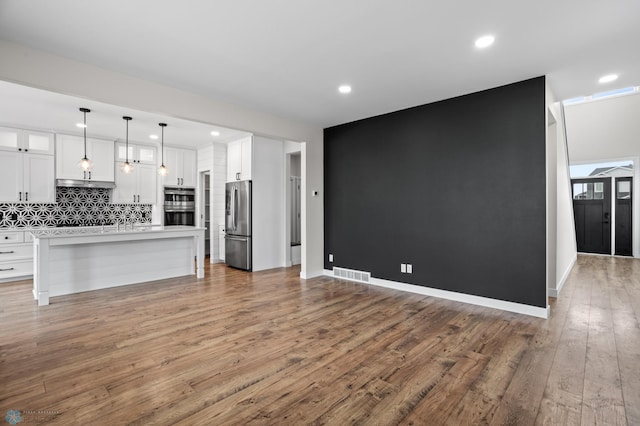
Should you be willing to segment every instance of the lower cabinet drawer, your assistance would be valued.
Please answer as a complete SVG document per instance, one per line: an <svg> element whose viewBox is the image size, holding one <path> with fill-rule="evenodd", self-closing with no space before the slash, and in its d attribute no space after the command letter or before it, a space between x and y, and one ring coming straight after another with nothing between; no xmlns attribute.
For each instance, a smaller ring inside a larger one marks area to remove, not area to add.
<svg viewBox="0 0 640 426"><path fill-rule="evenodd" d="M6 244L10 244L21 243L24 241L24 231L2 231L0 234L0 245Z"/></svg>
<svg viewBox="0 0 640 426"><path fill-rule="evenodd" d="M33 244L22 244L20 245L4 245L0 246L0 262L16 259L17 258L22 259L29 258L33 258Z"/></svg>
<svg viewBox="0 0 640 426"><path fill-rule="evenodd" d="M33 275L33 260L20 260L18 261L6 261L0 262L0 279L4 279L9 278L29 275Z"/></svg>

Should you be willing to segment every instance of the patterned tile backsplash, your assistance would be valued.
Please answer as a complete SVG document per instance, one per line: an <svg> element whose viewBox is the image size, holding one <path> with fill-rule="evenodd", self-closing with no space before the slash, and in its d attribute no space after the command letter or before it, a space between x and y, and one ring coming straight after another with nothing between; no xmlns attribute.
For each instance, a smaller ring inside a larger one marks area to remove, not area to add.
<svg viewBox="0 0 640 426"><path fill-rule="evenodd" d="M94 225L121 223L151 223L152 217L152 204L110 204L110 190L99 188L77 188L57 187L56 192L56 203L0 203L0 229L7 229L62 226L75 224Z"/></svg>

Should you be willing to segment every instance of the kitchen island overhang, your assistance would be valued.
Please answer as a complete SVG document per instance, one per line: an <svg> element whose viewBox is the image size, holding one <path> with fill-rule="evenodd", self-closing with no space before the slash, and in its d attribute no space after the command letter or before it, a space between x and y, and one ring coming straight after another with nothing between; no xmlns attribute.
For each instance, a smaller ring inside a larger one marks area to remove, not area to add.
<svg viewBox="0 0 640 426"><path fill-rule="evenodd" d="M191 226L157 226L147 225L125 230L112 227L96 227L77 229L57 229L32 232L34 248L34 281L33 294L39 306L48 305L51 297L133 284L163 279L196 274L197 278L204 278L204 249L205 229Z"/></svg>

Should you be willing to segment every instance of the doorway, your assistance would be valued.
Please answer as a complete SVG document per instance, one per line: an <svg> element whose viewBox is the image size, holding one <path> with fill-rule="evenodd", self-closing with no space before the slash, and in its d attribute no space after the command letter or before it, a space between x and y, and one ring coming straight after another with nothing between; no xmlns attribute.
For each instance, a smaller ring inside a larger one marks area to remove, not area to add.
<svg viewBox="0 0 640 426"><path fill-rule="evenodd" d="M301 212L301 200L302 196L301 189L302 184L301 175L301 160L300 143L286 142L285 167L285 180L286 184L285 211L286 220L285 227L285 262L287 266L291 266L301 264L302 259Z"/></svg>
<svg viewBox="0 0 640 426"><path fill-rule="evenodd" d="M598 178L572 179L572 192L575 220L577 252L611 255L611 177L600 177Z"/></svg>
<svg viewBox="0 0 640 426"><path fill-rule="evenodd" d="M211 259L211 201L211 175L210 171L200 172L199 180L200 180L199 184L200 192L199 190L198 215L199 220L197 225L205 228L205 256L207 256Z"/></svg>

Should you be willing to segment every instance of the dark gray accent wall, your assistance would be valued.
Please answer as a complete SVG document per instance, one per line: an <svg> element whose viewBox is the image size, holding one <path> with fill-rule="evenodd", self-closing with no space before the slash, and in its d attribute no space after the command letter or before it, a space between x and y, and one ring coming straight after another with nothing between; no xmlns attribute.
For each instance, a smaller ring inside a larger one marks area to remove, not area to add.
<svg viewBox="0 0 640 426"><path fill-rule="evenodd" d="M324 129L324 165L325 269L337 266L370 272L374 277L546 308L546 278L545 79L540 77L505 86ZM413 264L413 274L400 273L400 263ZM328 262L328 254L334 254L334 263Z"/></svg>

